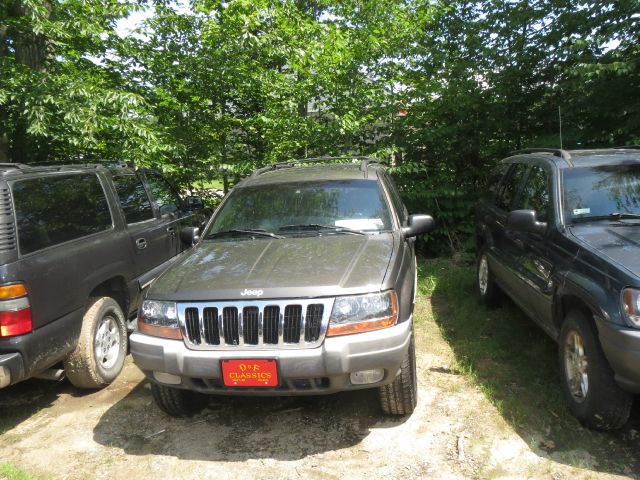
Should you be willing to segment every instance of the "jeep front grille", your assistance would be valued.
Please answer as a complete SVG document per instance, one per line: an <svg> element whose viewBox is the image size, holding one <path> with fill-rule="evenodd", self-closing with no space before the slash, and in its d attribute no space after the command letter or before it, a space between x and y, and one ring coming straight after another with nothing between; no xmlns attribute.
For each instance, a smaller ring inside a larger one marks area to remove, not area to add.
<svg viewBox="0 0 640 480"><path fill-rule="evenodd" d="M231 302L204 302L184 304L178 303L178 314L185 343L190 349L236 349L243 347L259 349L312 348L321 344L325 335L334 300L330 299L314 299L312 300L290 300Z"/></svg>

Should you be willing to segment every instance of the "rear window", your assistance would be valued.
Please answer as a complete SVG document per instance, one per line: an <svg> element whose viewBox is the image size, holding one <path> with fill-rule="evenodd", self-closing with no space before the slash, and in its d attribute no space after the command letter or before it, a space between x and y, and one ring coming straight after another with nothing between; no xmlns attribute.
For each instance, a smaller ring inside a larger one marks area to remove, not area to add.
<svg viewBox="0 0 640 480"><path fill-rule="evenodd" d="M103 188L95 174L54 176L16 181L12 186L18 232L20 252L25 255L45 248L106 230L112 227L112 219Z"/></svg>

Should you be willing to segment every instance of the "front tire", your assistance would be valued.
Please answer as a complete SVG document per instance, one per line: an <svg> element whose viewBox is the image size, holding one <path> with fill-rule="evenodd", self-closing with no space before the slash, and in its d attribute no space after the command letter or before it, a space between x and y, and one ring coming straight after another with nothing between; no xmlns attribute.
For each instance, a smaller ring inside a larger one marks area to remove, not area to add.
<svg viewBox="0 0 640 480"><path fill-rule="evenodd" d="M181 389L169 387L160 384L152 383L151 385L152 395L159 408L171 416L176 417L186 417L191 416L203 410L207 404L207 400L205 395L197 392Z"/></svg>
<svg viewBox="0 0 640 480"><path fill-rule="evenodd" d="M379 387L379 395L381 407L384 413L388 415L410 415L414 410L417 404L417 392L418 394L414 336L412 334L409 347L401 365L399 373L392 383Z"/></svg>
<svg viewBox="0 0 640 480"><path fill-rule="evenodd" d="M620 428L628 421L632 404L632 395L622 389L615 381L613 372L600 346L594 326L590 318L583 311L575 310L569 313L565 319L559 336L559 359L563 391L571 411L583 425L592 429L606 431Z"/></svg>
<svg viewBox="0 0 640 480"><path fill-rule="evenodd" d="M483 248L479 253L476 267L476 287L481 303L488 307L496 307L500 305L502 292L495 282L494 278L489 266L488 259L487 249Z"/></svg>
<svg viewBox="0 0 640 480"><path fill-rule="evenodd" d="M84 315L79 339L75 349L64 362L65 375L76 388L95 389L104 387L112 382L122 370L127 350L127 330L125 318L119 305L115 300L109 297L91 297L89 301L89 306Z"/></svg>

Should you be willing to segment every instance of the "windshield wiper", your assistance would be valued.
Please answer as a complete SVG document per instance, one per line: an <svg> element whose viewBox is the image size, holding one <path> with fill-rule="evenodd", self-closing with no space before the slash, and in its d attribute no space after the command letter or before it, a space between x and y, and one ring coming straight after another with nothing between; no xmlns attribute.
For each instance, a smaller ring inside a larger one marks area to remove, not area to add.
<svg viewBox="0 0 640 480"><path fill-rule="evenodd" d="M272 232L267 232L266 230L256 229L232 229L229 230L212 233L206 236L205 239L210 239L228 236L235 236L242 235L255 237L254 236L268 237L280 239L285 238Z"/></svg>
<svg viewBox="0 0 640 480"><path fill-rule="evenodd" d="M612 213L605 215L589 216L573 218L572 221L575 223L579 222L583 222L603 220L613 220L636 219L640 219L640 214L630 213L612 212Z"/></svg>
<svg viewBox="0 0 640 480"><path fill-rule="evenodd" d="M313 224L293 224L291 225L285 225L278 228L279 231L296 230L313 230L317 231L322 230L330 230L335 232L353 234L362 235L366 235L363 231L333 225Z"/></svg>

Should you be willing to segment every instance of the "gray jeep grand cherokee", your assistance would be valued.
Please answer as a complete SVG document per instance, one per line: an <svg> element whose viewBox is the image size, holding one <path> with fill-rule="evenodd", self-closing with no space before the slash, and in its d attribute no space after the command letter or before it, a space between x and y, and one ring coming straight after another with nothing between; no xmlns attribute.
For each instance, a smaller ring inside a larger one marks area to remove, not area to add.
<svg viewBox="0 0 640 480"><path fill-rule="evenodd" d="M353 163L329 163L325 158L275 164L257 171L235 187L216 212L200 237L196 229L184 229L182 235L198 244L151 286L140 310L137 330L129 339L134 360L152 382L152 394L159 407L173 416L190 415L206 406L206 394L241 395L317 395L364 388L379 388L382 409L388 414L409 415L416 405L417 389L412 318L416 289L415 237L431 230L435 223L429 215L408 215L391 177L372 159L348 158Z"/></svg>

